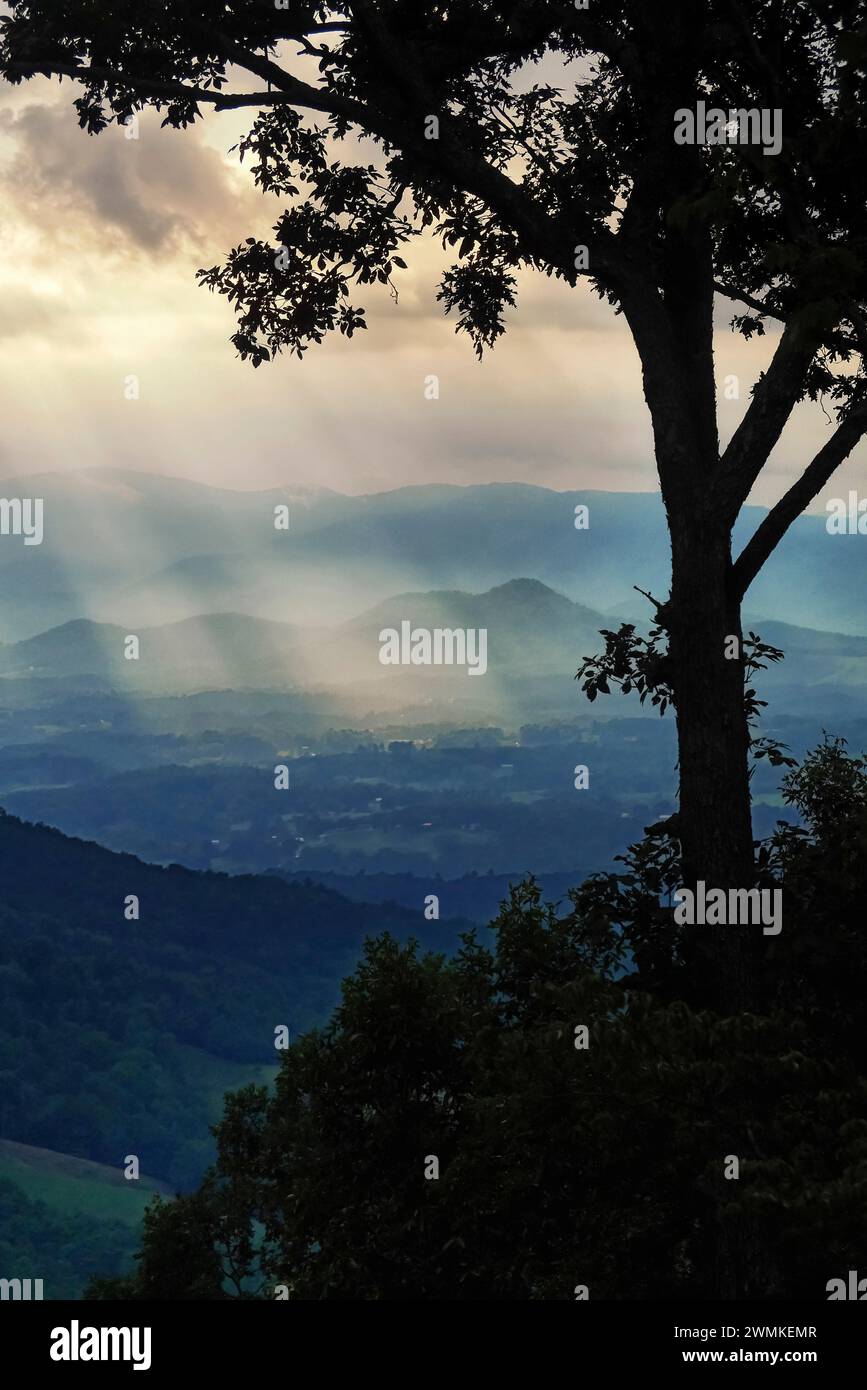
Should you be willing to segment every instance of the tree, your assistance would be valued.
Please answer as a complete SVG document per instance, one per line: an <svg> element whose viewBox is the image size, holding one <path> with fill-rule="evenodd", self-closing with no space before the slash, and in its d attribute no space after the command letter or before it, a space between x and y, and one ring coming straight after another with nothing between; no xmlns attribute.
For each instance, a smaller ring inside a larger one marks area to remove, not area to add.
<svg viewBox="0 0 867 1390"><path fill-rule="evenodd" d="M226 1296L223 1291L224 1279L230 1283L233 1297L241 1296L240 1286L233 1278L235 1265L224 1260L227 1246L219 1237L231 1218L226 1210L218 1214L212 1209L206 1181L198 1192L177 1196L171 1203L156 1198L145 1212L142 1235L143 1245L136 1274L113 1279L93 1279L85 1291L85 1298L101 1301L122 1298L174 1301L197 1300L217 1300ZM253 1241L249 1222L245 1232L245 1242Z"/></svg>
<svg viewBox="0 0 867 1390"><path fill-rule="evenodd" d="M858 1266L867 1234L867 1056L860 1016L867 975L861 904L866 889L867 769L830 741L787 775L784 793L805 823L781 828L761 849L765 880L790 896L795 951L765 937L756 964L759 1010L725 1018L702 1005L686 957L692 937L672 921L670 848L663 833L629 849L622 872L594 876L573 892L565 913L544 902L533 880L514 888L497 920L490 950L469 933L455 956L425 955L386 936L370 942L328 1027L300 1038L284 1055L274 1091L254 1086L227 1098L215 1167L195 1196L159 1206L146 1228L139 1275L131 1285L100 1284L103 1297L247 1296L322 1299L572 1300L579 1284L595 1299L825 1298L828 1280ZM201 1293L184 1292L184 1269L191 1270ZM208 1219L190 1222L190 1204ZM213 1287L216 1257L224 1279Z"/></svg>
<svg viewBox="0 0 867 1390"><path fill-rule="evenodd" d="M92 0L11 0L0 43L0 71L14 83L39 73L71 78L83 89L75 103L80 124L92 134L151 105L174 127L190 126L205 109L249 108L258 112L241 146L261 187L288 199L271 245L251 237L200 280L233 301L239 318L233 344L255 367L284 350L299 356L334 328L350 337L366 323L353 292L372 283L388 284L405 263L399 252L421 228L432 227L457 254L438 295L480 354L500 337L522 266L575 286L583 275L629 324L640 359L672 549L671 593L655 610L678 727L683 876L723 888L751 883L754 872L742 655L730 660L745 592L787 529L857 444L867 427L867 272L861 156L865 122L867 7L859 0L669 0L663 12L642 0L449 0L347 0L343 6L297 0L203 0L195 6L166 6L159 0L118 0L109 11ZM838 421L827 441L734 559L732 526L797 403L824 395L833 402ZM738 306L732 325L747 337L783 325L773 355L727 448L719 443L712 333L717 294ZM747 944L729 933L730 950L718 962L727 1005L748 1002ZM376 162L355 165L335 155L329 143L353 132L365 134L380 151ZM514 81L544 61L557 80Z"/></svg>

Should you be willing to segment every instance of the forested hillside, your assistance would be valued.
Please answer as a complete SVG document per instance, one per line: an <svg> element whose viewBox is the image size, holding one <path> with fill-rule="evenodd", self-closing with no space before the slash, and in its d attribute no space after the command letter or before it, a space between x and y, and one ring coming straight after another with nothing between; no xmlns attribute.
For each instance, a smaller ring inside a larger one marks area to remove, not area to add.
<svg viewBox="0 0 867 1390"><path fill-rule="evenodd" d="M196 1181L211 1153L206 1129L218 1112L225 1087L264 1077L277 1059L274 1028L285 1024L293 1037L325 1016L336 1001L339 982L358 958L364 937L386 929L404 938L416 932L428 945L452 944L455 930L418 912L349 902L329 890L274 878L197 873L173 865L162 869L4 814L0 819L0 868L4 884L0 912L0 1132L6 1138L122 1167L127 1154L137 1154L143 1172L182 1187ZM125 904L133 894L139 900L139 919L127 920Z"/></svg>

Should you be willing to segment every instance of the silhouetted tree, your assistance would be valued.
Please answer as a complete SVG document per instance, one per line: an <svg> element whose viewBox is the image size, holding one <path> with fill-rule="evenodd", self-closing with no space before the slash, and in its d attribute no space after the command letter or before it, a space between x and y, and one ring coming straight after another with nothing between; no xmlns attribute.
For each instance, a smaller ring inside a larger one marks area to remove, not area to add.
<svg viewBox="0 0 867 1390"><path fill-rule="evenodd" d="M742 597L785 531L846 458L867 428L864 358L867 342L863 166L867 17L864 0L668 0L664 7L637 0L448 0L348 0L342 5L292 0L202 0L191 6L156 1L12 0L1 27L0 70L13 83L43 72L76 81L78 121L92 134L151 105L174 127L190 126L207 109L248 108L257 114L241 145L262 188L287 198L271 244L250 237L200 279L229 297L238 313L235 348L255 366L283 350L300 355L334 328L349 336L366 325L356 292L404 268L400 252L420 228L431 227L457 255L438 296L481 353L501 336L520 267L532 267L573 287L583 275L629 324L640 359L672 549L672 591L655 615L666 638L665 669L678 720L683 875L722 887L752 882L753 865L742 660L725 658L726 639L740 638ZM774 507L736 560L730 551L733 524L799 400L830 397L839 418L825 445ZM717 294L738 306L732 325L747 337L782 324L773 355L728 446L719 447L713 353L713 309ZM735 930L716 964L722 997L735 1006L749 997L746 944ZM699 102L733 116L691 143L676 143L677 112L697 110ZM356 165L330 142L353 132L369 137L379 157ZM782 137L759 143L748 112L778 113Z"/></svg>
<svg viewBox="0 0 867 1390"><path fill-rule="evenodd" d="M867 1237L867 1050L858 1016L867 989L867 940L861 928L867 891L867 770L839 742L826 742L784 780L786 800L804 817L800 827L784 826L761 848L760 870L767 883L787 894L784 938L759 936L755 962L760 1008L730 1017L703 1008L688 961L690 930L676 927L668 897L678 879L670 839L663 830L628 852L618 874L597 874L572 893L564 914L543 901L532 880L513 890L496 923L492 950L467 934L461 951L448 959L386 936L370 943L326 1028L300 1038L284 1055L275 1090L250 1087L229 1097L218 1129L218 1163L192 1202L208 1218L191 1224L189 1199L158 1206L147 1227L139 1279L100 1286L100 1296L176 1297L179 1262L212 1283L203 1298L572 1300L580 1284L596 1299L826 1297L827 1281L858 1267ZM227 1276L213 1292L213 1258Z"/></svg>

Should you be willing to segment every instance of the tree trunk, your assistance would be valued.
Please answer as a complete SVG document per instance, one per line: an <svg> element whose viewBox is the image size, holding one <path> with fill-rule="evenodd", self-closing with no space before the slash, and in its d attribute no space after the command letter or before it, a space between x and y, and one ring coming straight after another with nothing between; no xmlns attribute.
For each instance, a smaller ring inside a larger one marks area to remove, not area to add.
<svg viewBox="0 0 867 1390"><path fill-rule="evenodd" d="M672 590L667 619L671 681L677 718L679 755L679 834L682 850L683 885L694 890L698 879L709 889L749 888L755 883L748 767L749 732L744 705L744 669L739 601L730 594L730 537L717 522L703 523L694 513L682 526L673 526ZM689 930L699 992L704 1002L729 1013L749 1007L753 996L751 964L757 925L696 925Z"/></svg>

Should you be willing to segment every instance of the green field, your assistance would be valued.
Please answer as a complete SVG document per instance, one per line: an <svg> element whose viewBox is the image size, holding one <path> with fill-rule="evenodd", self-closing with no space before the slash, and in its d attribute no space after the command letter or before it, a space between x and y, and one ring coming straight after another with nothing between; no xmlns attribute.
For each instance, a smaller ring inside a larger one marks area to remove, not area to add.
<svg viewBox="0 0 867 1390"><path fill-rule="evenodd" d="M139 1243L140 1225L145 1208L155 1195L173 1196L170 1185L144 1174L137 1180L125 1179L121 1160L116 1167L97 1163L73 1155L7 1140L0 1140L0 1277L42 1278L45 1299L78 1298L92 1275L120 1274L130 1269ZM216 1120L221 1111L224 1093L252 1083L267 1084L275 1078L276 1065L255 1066L225 1061L195 1047L179 1044L184 1070Z"/></svg>
<svg viewBox="0 0 867 1390"><path fill-rule="evenodd" d="M30 1201L40 1202L64 1215L79 1215L98 1220L119 1221L137 1228L147 1204L155 1193L172 1196L171 1190L164 1184L144 1176L135 1181L124 1178L122 1170L91 1162L74 1156L0 1139L0 1179L14 1183Z"/></svg>

